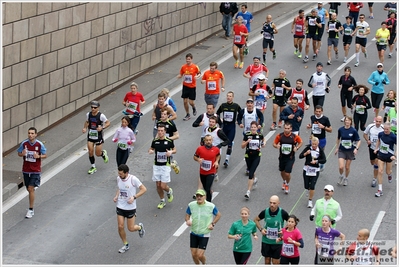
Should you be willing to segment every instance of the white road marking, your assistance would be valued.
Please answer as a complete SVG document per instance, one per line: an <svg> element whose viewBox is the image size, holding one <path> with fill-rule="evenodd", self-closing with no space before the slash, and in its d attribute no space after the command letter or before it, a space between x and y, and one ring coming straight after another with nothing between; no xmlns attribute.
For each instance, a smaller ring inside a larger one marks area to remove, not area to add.
<svg viewBox="0 0 399 267"><path fill-rule="evenodd" d="M386 212L384 211L380 211L377 216L375 221L370 232L369 240L372 241L373 241L375 236L377 233L379 227Z"/></svg>

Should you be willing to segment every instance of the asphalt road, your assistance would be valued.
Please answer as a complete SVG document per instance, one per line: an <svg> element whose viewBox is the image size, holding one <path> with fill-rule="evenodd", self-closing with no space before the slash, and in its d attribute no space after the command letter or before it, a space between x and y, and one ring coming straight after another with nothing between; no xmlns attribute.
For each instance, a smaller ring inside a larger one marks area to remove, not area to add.
<svg viewBox="0 0 399 267"><path fill-rule="evenodd" d="M192 264L189 246L189 231L185 226L184 218L186 207L197 187L198 165L192 158L200 136L200 129L191 127L194 118L187 122L182 121L183 107L178 86L170 91L178 107L179 117L176 122L181 138L176 141L177 153L174 157L179 163L182 172L176 176L172 171L172 181L170 185L174 190L174 201L161 210L157 210L158 198L154 184L151 179L153 155L147 153L151 142L153 122L147 108L139 126L140 133L135 148L128 161L131 170L146 186L148 191L138 202L136 222L143 222L147 231L144 238L140 239L137 233L127 233L132 249L121 255L117 250L123 245L117 232L115 205L112 200L116 189L116 178L115 145L109 140L114 131L108 131L104 148L109 151L110 162L106 165L97 160L97 174L87 175L88 163L86 150L79 150L53 169L54 177L39 188L34 218L30 220L24 219L27 197L17 202L3 214L3 264L38 264L43 265L80 264ZM346 235L347 241L356 239L357 231L362 228L373 229L374 240L395 240L397 235L397 178L390 185L384 175L384 196L380 198L373 197L376 189L370 187L372 168L369 163L367 147L363 144L356 159L352 164L348 187L338 186L338 161L334 151L338 128L342 126L339 96L338 79L343 73L343 66L352 66L352 74L359 83L367 84L367 77L375 70L378 59L375 43L371 40L381 21L366 19L370 24L372 33L368 40L368 58L361 57L361 65L357 68L353 67L355 60L353 56L345 65L343 61L342 39L340 42L340 58L327 67L326 33L323 37L323 44L318 60L306 63L294 56L290 26L283 26L292 21L292 16L282 17L276 23L280 30L276 38L277 59L273 61L269 53L268 58L269 78L276 77L281 67L287 71L287 77L293 84L297 78L302 78L306 85L319 60L324 64L324 69L332 79L332 90L326 97L324 114L329 117L334 131L327 135L327 145L325 151L328 158L325 170L319 178L314 199L322 198L324 185L331 184L335 187L334 198L341 203L343 218L336 227ZM270 196L275 194L280 197L281 207L300 218L299 228L304 238L305 247L300 249L301 259L300 264L312 264L314 256L314 223L309 221L310 209L306 207L307 201L303 187L302 172L304 161L296 157L291 183L291 192L286 196L281 189L281 180L278 168L278 151L271 146L275 136L283 130L270 131L272 103L270 99L265 114L265 134L268 140L262 154L261 163L256 172L259 179L258 188L252 192L250 201L244 200L247 178L245 174L244 150L240 148L242 130L238 128L230 166L219 170L220 181L214 184L215 195L213 201L221 212L222 216L211 236L206 253L208 264L235 264L232 252L232 240L227 240L227 233L232 223L239 218L240 207L247 206L251 209L251 219L267 207ZM217 59L226 77L226 92L221 95L219 103L225 100L225 93L232 89L235 93L235 101L244 107L247 96L248 81L242 76L243 70L233 68L234 61L229 53ZM395 88L397 83L397 61L395 52L395 58L385 60L384 69L389 75L392 84L386 89ZM259 240L254 242L254 249L248 264L263 264ZM245 66L251 63L253 55L261 55L261 41L256 41L250 47L250 53L245 60ZM203 86L199 84L197 88L197 106L199 113L206 111L202 94ZM305 111L305 118L301 128L301 136L306 141L310 134L305 126L313 112ZM382 10L383 3L374 3L374 14L375 18L385 18L386 12ZM345 12L341 7L340 20ZM369 112L368 124L373 121ZM354 44L349 53L354 55ZM178 72L170 68L169 73Z"/></svg>

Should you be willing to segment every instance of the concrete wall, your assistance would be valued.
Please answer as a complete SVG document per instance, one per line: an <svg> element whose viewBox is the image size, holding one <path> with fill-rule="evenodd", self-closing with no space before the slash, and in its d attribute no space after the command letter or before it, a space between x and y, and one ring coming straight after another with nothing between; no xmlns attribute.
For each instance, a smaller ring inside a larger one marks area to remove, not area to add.
<svg viewBox="0 0 399 267"><path fill-rule="evenodd" d="M178 3L124 2L72 3L53 2L32 3L2 2L3 69L2 91L3 107L2 121L3 131L3 153L19 144L27 135L27 129L32 126L41 131L82 107L92 100L116 88L147 69L172 56L221 29L220 3L198 2ZM248 3L248 9L254 11L263 9L274 3Z"/></svg>

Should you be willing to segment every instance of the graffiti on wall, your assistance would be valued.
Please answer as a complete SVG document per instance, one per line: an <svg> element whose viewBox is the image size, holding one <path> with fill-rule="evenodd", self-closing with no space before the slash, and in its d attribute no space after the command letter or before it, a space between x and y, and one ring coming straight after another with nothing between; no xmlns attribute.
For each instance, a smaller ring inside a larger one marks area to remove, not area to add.
<svg viewBox="0 0 399 267"><path fill-rule="evenodd" d="M158 15L152 19L151 16L144 21L143 24L144 33L145 35L149 35L153 33L154 30L158 29L162 30L163 28L162 17L161 17Z"/></svg>

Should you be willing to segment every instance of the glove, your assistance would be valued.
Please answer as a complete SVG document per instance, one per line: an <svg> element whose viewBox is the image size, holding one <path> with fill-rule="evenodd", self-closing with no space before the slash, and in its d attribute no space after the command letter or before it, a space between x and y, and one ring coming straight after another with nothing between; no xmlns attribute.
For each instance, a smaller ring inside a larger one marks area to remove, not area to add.
<svg viewBox="0 0 399 267"><path fill-rule="evenodd" d="M325 88L325 90L328 94L330 91L330 89L329 88Z"/></svg>
<svg viewBox="0 0 399 267"><path fill-rule="evenodd" d="M375 85L378 86L379 82L375 82Z"/></svg>
<svg viewBox="0 0 399 267"><path fill-rule="evenodd" d="M126 144L131 145L132 143L132 141L130 140L126 142L128 143Z"/></svg>
<svg viewBox="0 0 399 267"><path fill-rule="evenodd" d="M332 226L333 225L337 222L333 219L331 221Z"/></svg>
<svg viewBox="0 0 399 267"><path fill-rule="evenodd" d="M111 142L117 142L119 140L116 138L111 140L113 141Z"/></svg>
<svg viewBox="0 0 399 267"><path fill-rule="evenodd" d="M310 221L313 221L314 219L314 215L310 215L309 219L310 217Z"/></svg>
<svg viewBox="0 0 399 267"><path fill-rule="evenodd" d="M383 79L382 84L386 85L386 81L384 80Z"/></svg>
<svg viewBox="0 0 399 267"><path fill-rule="evenodd" d="M260 33L263 34L264 32L262 29Z"/></svg>

